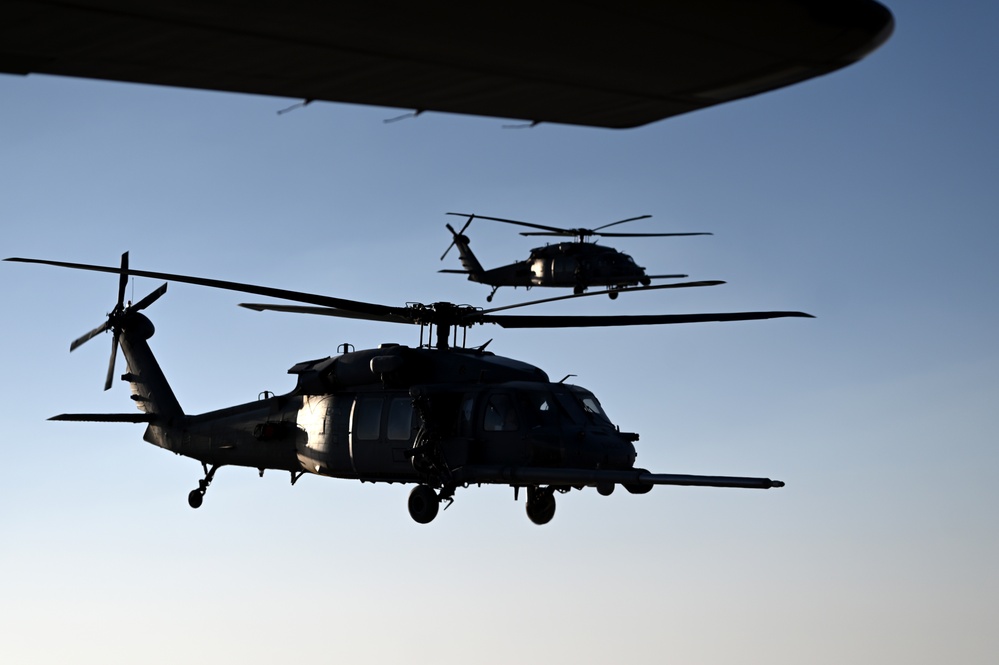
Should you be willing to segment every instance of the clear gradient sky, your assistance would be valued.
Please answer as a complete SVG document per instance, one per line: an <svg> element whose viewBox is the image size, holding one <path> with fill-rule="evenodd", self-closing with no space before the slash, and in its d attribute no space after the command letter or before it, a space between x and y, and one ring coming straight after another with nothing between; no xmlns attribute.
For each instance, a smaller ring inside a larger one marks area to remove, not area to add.
<svg viewBox="0 0 999 665"><path fill-rule="evenodd" d="M400 110L319 103L279 116L291 100L37 76L0 76L0 254L113 265L129 249L133 267L258 283L390 304L441 299L483 305L489 289L439 273L451 210L563 225L592 226L647 213L632 231L712 231L709 237L628 240L614 243L654 272L680 272L729 284L689 293L663 292L553 304L548 313L628 313L801 309L818 318L621 330L529 331L475 328L470 339L591 388L621 429L640 432L639 464L657 472L770 476L788 482L780 491L661 487L644 496L574 492L561 497L553 522L537 528L505 487L459 490L454 505L426 527L405 512L409 488L307 477L291 488L286 474L222 468L198 512L185 503L201 466L141 442L142 426L46 422L61 411L130 411L125 385L101 392L110 340L101 336L70 356L68 342L99 323L115 301L114 276L0 263L4 434L0 448L0 660L6 663L398 662L429 663L669 662L691 664L994 663L999 649L999 350L999 129L999 4L895 0L896 32L883 47L853 67L789 88L624 132L553 125L511 130L508 121L433 114L387 124ZM198 413L294 387L286 370L298 361L334 354L338 344L418 343L416 328L243 311L241 295L175 284L148 312L159 330L151 342L186 412ZM467 233L486 267L526 257L534 242L501 225L476 221ZM526 298L525 291L500 290L494 305ZM135 299L159 285L138 279Z"/></svg>

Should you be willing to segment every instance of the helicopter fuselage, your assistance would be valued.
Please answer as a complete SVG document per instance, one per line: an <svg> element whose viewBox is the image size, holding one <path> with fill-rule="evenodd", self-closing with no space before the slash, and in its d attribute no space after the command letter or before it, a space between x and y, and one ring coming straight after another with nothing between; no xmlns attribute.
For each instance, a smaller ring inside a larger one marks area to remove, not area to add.
<svg viewBox="0 0 999 665"><path fill-rule="evenodd" d="M644 268L637 265L632 257L612 248L592 243L564 242L533 249L527 260L479 272L469 271L469 280L494 286L572 288L580 292L591 286L622 288L639 285L648 285L651 281Z"/></svg>
<svg viewBox="0 0 999 665"><path fill-rule="evenodd" d="M471 482L502 467L601 469L631 469L635 460L634 435L619 432L607 417L593 393L577 386L551 382L542 370L522 362L471 349L420 349L391 345L298 364L289 371L299 376L299 385L291 393L203 414L155 421L147 429L145 440L214 467L229 465L290 471L375 482L427 483L438 486ZM434 377L434 382L412 384L411 374Z"/></svg>
<svg viewBox="0 0 999 665"><path fill-rule="evenodd" d="M580 287L596 286L619 287L634 286L640 283L647 285L649 281L644 268L637 265L632 257L612 248L586 242L563 242L533 249L529 259L532 286Z"/></svg>

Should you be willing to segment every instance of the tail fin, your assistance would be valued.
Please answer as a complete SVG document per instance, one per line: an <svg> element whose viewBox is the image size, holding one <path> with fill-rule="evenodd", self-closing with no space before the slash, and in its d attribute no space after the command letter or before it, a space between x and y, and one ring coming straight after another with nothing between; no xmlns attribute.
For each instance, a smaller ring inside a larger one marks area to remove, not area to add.
<svg viewBox="0 0 999 665"><path fill-rule="evenodd" d="M131 398L144 416L149 418L149 424L143 436L144 440L162 448L182 454L183 444L182 421L184 413L147 342L154 332L154 326L143 314L135 312L120 327L120 345L127 363L127 371L121 378L129 382L132 394Z"/></svg>
<svg viewBox="0 0 999 665"><path fill-rule="evenodd" d="M120 344L127 363L127 372L121 378L129 382L132 394L131 398L141 412L154 416L157 423L184 416L183 411L149 346L147 341L154 331L153 325L145 316L136 313L133 320L122 326Z"/></svg>
<svg viewBox="0 0 999 665"><path fill-rule="evenodd" d="M110 326L116 336L108 378L110 382L117 350L119 345L127 361L127 371L121 378L130 383L133 400L141 413L125 414L98 414L70 413L53 416L50 420L67 421L149 423L143 437L146 441L175 452L180 452L182 447L182 435L179 421L184 417L184 413L151 350L147 342L154 332L154 327L150 320L139 312L126 310L114 316Z"/></svg>

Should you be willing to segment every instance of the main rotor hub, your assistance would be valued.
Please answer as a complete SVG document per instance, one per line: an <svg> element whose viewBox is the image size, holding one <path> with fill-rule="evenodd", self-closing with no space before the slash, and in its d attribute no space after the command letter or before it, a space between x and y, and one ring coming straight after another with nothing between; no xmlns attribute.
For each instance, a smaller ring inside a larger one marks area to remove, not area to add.
<svg viewBox="0 0 999 665"><path fill-rule="evenodd" d="M477 315L482 309L468 305L457 305L447 302L439 302L427 304L410 302L407 306L409 317L413 322L422 326L437 326L436 348L446 350L450 345L448 340L454 327L467 328L479 322Z"/></svg>
<svg viewBox="0 0 999 665"><path fill-rule="evenodd" d="M439 302L427 304L411 302L406 304L413 322L422 325L456 325L467 327L475 323L473 315L477 313L482 309L469 305L457 305L447 302Z"/></svg>

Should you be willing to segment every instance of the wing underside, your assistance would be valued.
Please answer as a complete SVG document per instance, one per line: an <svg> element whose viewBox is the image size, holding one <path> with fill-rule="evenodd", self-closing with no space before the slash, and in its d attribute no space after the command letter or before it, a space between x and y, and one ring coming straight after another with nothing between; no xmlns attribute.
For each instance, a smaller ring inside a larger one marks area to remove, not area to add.
<svg viewBox="0 0 999 665"><path fill-rule="evenodd" d="M129 2L125 0L16 0L0 3L0 71L15 74L36 73L317 100L613 128L632 127L807 80L856 62L889 38L894 22L891 13L875 0L772 0L750 3L739 0L672 0L668 2L633 2L540 3L525 12L496 9L483 16L483 8L465 3L335 3L312 0L265 0L237 5L227 0Z"/></svg>

